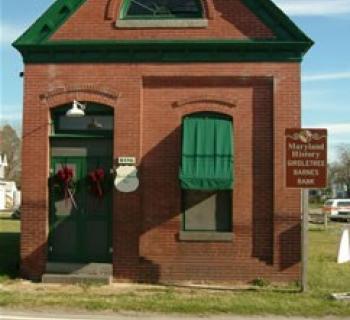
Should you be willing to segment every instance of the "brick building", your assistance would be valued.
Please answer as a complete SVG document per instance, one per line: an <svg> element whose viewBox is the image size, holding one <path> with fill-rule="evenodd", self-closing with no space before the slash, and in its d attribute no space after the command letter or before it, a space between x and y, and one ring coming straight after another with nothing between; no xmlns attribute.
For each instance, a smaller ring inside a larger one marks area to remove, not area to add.
<svg viewBox="0 0 350 320"><path fill-rule="evenodd" d="M91 263L112 264L114 280L165 282L170 281L210 281L221 282L250 281L260 277L276 281L292 281L300 278L300 191L285 188L283 160L284 128L300 126L300 62L313 42L278 8L269 0L58 0L13 44L21 53L25 63L22 180L23 199L21 243L21 272L24 277L39 279L54 265L69 264L79 268Z"/></svg>

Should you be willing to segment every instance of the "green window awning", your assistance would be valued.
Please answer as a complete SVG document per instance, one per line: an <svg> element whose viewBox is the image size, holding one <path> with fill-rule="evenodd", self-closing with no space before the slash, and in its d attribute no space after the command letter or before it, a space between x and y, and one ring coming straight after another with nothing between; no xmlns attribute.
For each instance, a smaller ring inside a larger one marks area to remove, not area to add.
<svg viewBox="0 0 350 320"><path fill-rule="evenodd" d="M233 124L231 118L216 114L201 113L185 117L183 121L182 130L182 160L179 177L181 182L182 189L201 190L225 190L233 188L234 175L233 168L233 148Z"/></svg>

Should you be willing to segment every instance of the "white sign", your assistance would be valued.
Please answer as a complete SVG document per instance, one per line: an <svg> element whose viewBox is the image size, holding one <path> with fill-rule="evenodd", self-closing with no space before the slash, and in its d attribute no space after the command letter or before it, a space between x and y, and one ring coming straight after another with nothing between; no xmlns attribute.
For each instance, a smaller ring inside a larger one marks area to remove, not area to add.
<svg viewBox="0 0 350 320"><path fill-rule="evenodd" d="M137 168L134 166L127 165L125 166L120 166L116 169L116 173L117 175L114 182L115 186L118 191L127 193L135 191L138 188L139 184L139 180L137 176Z"/></svg>
<svg viewBox="0 0 350 320"><path fill-rule="evenodd" d="M122 157L118 157L118 163L121 165L135 165L136 163L136 159L137 158L128 156L124 156Z"/></svg>
<svg viewBox="0 0 350 320"><path fill-rule="evenodd" d="M350 242L349 229L347 228L345 229L344 229L342 234L339 246L338 254L338 258L337 261L339 264L343 263L350 262Z"/></svg>

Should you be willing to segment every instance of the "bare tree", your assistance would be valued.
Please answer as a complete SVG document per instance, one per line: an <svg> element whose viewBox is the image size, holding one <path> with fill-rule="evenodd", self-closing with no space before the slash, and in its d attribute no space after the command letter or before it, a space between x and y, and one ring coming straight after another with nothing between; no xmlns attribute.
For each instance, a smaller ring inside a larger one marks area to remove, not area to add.
<svg viewBox="0 0 350 320"><path fill-rule="evenodd" d="M0 129L1 140L0 147L0 153L6 155L8 164L5 171L5 179L12 180L16 181L16 185L20 185L21 171L21 140L18 136L16 131L9 125L4 125L2 129Z"/></svg>
<svg viewBox="0 0 350 320"><path fill-rule="evenodd" d="M346 186L347 190L347 196L350 197L350 145L342 145L338 147L337 153L338 157L336 162L330 165L329 170L329 180L333 183L341 184Z"/></svg>

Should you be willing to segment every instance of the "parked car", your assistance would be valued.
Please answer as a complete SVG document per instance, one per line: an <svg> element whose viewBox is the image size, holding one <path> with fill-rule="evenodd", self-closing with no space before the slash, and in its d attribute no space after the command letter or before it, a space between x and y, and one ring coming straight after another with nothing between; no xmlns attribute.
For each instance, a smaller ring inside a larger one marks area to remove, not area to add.
<svg viewBox="0 0 350 320"><path fill-rule="evenodd" d="M330 199L325 202L325 203L323 207L323 213L325 213L329 215L330 216L330 220L335 221L339 220L340 221L346 221L350 222L350 199Z"/></svg>

